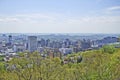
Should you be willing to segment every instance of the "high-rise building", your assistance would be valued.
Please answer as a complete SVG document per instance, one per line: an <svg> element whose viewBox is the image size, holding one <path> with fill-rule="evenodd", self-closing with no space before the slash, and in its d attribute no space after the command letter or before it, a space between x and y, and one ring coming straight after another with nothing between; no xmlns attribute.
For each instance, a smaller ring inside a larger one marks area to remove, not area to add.
<svg viewBox="0 0 120 80"><path fill-rule="evenodd" d="M12 43L12 35L9 35L9 39L8 40L11 45Z"/></svg>
<svg viewBox="0 0 120 80"><path fill-rule="evenodd" d="M41 47L45 47L46 41L43 39L41 39Z"/></svg>
<svg viewBox="0 0 120 80"><path fill-rule="evenodd" d="M29 52L33 52L37 50L37 37L35 36L28 36L28 50Z"/></svg>

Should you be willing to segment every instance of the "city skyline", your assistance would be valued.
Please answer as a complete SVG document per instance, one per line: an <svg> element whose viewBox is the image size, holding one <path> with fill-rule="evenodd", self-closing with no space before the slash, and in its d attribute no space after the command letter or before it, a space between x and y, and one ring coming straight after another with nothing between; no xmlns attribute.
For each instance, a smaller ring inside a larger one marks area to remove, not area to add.
<svg viewBox="0 0 120 80"><path fill-rule="evenodd" d="M119 31L120 29L120 0L73 0L68 0L70 1L64 0L40 0L1 0L0 3L0 33L120 33Z"/></svg>

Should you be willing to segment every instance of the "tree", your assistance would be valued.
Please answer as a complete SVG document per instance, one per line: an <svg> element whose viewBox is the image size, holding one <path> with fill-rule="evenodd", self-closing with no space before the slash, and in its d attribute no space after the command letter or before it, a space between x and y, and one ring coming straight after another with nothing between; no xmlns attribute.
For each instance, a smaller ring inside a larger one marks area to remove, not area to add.
<svg viewBox="0 0 120 80"><path fill-rule="evenodd" d="M111 45L105 45L104 47L103 45L102 51L103 49L103 53L110 53L111 54L115 52L115 47Z"/></svg>

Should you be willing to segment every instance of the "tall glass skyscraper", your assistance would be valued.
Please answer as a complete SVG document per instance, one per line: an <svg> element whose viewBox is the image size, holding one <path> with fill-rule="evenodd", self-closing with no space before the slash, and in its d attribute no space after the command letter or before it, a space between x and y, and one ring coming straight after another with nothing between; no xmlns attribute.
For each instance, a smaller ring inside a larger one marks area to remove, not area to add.
<svg viewBox="0 0 120 80"><path fill-rule="evenodd" d="M37 37L35 36L28 36L28 50L29 52L33 52L37 50Z"/></svg>

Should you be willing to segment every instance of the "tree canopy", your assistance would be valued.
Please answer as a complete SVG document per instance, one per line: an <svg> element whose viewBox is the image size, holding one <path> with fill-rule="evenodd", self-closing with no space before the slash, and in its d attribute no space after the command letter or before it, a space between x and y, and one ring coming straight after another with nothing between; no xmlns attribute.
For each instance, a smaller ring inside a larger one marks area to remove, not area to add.
<svg viewBox="0 0 120 80"><path fill-rule="evenodd" d="M117 51L112 50L111 52L110 50L114 48L112 47L105 46L104 48L103 46L104 52L100 51L102 50L95 50L82 52L71 54L67 56L66 55L66 60L68 60L68 62L67 64L63 64L63 60L57 57L50 59L52 58L46 57L42 57L38 54L40 53L35 52L31 54L30 53L26 55L20 54L21 55L19 58L15 58L13 59L9 62L0 62L0 80L120 80L120 49L117 49ZM68 59L76 60L76 62L69 62L72 61ZM106 54L107 52L108 52L108 54ZM82 56L82 60L81 58Z"/></svg>

